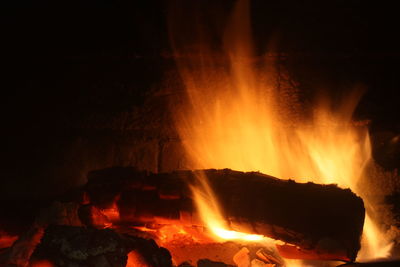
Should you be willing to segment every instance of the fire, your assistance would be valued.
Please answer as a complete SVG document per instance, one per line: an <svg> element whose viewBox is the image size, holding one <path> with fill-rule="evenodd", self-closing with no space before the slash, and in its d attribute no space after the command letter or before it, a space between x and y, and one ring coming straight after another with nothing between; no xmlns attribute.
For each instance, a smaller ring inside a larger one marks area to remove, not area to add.
<svg viewBox="0 0 400 267"><path fill-rule="evenodd" d="M38 261L30 265L30 267L54 267L54 266L50 261L44 260L40 260L42 261Z"/></svg>
<svg viewBox="0 0 400 267"><path fill-rule="evenodd" d="M198 181L202 184L196 186L192 186L191 188L201 216L203 220L216 237L220 238L222 240L234 240L257 241L261 241L268 238L261 235L249 234L239 232L230 230L227 230L227 226L220 210L218 204L213 195L212 190L208 185L205 178L202 173L199 173Z"/></svg>
<svg viewBox="0 0 400 267"><path fill-rule="evenodd" d="M128 258L126 267L147 267L149 266L144 260L140 254L136 251L132 251L128 253Z"/></svg>
<svg viewBox="0 0 400 267"><path fill-rule="evenodd" d="M18 239L18 236L14 235L10 235L2 232L0 230L0 249L5 248L12 246L14 242Z"/></svg>
<svg viewBox="0 0 400 267"><path fill-rule="evenodd" d="M368 199L359 185L368 175L365 168L371 165L371 148L368 130L365 124L357 124L352 121L352 114L361 95L358 91L346 97L340 105L321 100L311 108L312 112L306 115L301 106L296 89L277 85L278 71L272 68L275 63L266 56L262 68L252 53L249 25L249 5L247 1L239 1L234 12L224 37L223 53L217 55L205 43L200 51L195 52L196 56L178 58L177 63L186 91L187 101L175 111L177 129L194 168L204 169L209 168L228 168L244 171L258 171L285 179L295 179L299 182L334 183L344 188L349 188L364 199L367 209L362 250L359 254L359 260L389 256L392 246L371 216L374 199ZM255 241L262 241L265 237L230 231L223 219L223 207L220 207L211 190L207 185L205 177L199 177L199 185L191 187L201 216L216 238L225 240L236 239ZM178 39L172 36L173 44L178 53L185 52L185 44L181 44Z"/></svg>
<svg viewBox="0 0 400 267"><path fill-rule="evenodd" d="M111 221L118 221L120 216L118 208L115 201L114 200L112 207L111 207L107 209L102 210L102 213Z"/></svg>
<svg viewBox="0 0 400 267"><path fill-rule="evenodd" d="M376 258L386 258L390 257L390 253L393 245L394 244L387 239L389 238L382 238L384 233L381 233L379 228L377 224L372 220L367 213L364 225L364 241L365 245L364 250L360 250L359 257L363 260L372 260Z"/></svg>

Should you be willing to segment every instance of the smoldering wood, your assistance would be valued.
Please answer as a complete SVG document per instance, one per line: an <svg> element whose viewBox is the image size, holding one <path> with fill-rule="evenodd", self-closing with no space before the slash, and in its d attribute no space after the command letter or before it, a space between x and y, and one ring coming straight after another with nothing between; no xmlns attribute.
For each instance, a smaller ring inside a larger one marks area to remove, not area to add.
<svg viewBox="0 0 400 267"><path fill-rule="evenodd" d="M233 267L235 266L224 264L226 263L221 262L217 262L206 259L200 259L197 263L197 267Z"/></svg>
<svg viewBox="0 0 400 267"><path fill-rule="evenodd" d="M33 223L28 230L19 236L12 246L3 251L0 251L0 266L26 267L30 258L36 247L39 243L48 225L53 224L75 226L82 226L81 220L78 217L77 211L81 205L77 202L63 202L55 201L50 206L42 208L38 213Z"/></svg>
<svg viewBox="0 0 400 267"><path fill-rule="evenodd" d="M77 213L79 218L83 225L87 226L91 226L97 228L102 228L106 225L110 225L111 223L107 216L102 213L98 208L93 205L89 204L84 204L78 209Z"/></svg>
<svg viewBox="0 0 400 267"><path fill-rule="evenodd" d="M152 240L120 234L111 229L99 229L71 226L51 225L45 229L43 237L30 258L30 264L43 260L49 261L56 266L74 266L79 267L94 266L125 267L127 263L127 256L130 251L136 251L140 254L147 266L160 267L167 267L172 266L171 256L167 250L159 246Z"/></svg>
<svg viewBox="0 0 400 267"><path fill-rule="evenodd" d="M41 238L43 234L44 230L41 226L32 226L30 229L20 236L12 246L3 250L0 250L0 266L21 267L27 266L27 262L28 262L31 255L35 249Z"/></svg>
<svg viewBox="0 0 400 267"><path fill-rule="evenodd" d="M400 260L390 260L386 261L378 261L362 263L352 263L344 264L337 267L396 267L400 266Z"/></svg>
<svg viewBox="0 0 400 267"><path fill-rule="evenodd" d="M85 188L92 204L100 208L106 208L116 201L122 222L139 223L157 223L156 218L171 219L194 225L202 224L198 217L190 186L198 183L198 177L206 177L223 211L223 215L227 224L232 230L263 235L292 244L280 246L286 257L314 259L354 261L360 246L360 238L362 233L365 211L362 199L347 189L342 189L334 185L323 185L312 183L297 183L291 180L283 180L256 172L240 172L227 169L219 170L178 171L158 174L137 171L132 168L120 168L114 167L89 173L88 182Z"/></svg>

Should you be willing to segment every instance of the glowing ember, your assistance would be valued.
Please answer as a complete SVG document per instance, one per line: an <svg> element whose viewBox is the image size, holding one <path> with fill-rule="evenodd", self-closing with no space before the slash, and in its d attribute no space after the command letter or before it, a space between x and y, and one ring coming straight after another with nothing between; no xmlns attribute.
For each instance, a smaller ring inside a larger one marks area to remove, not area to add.
<svg viewBox="0 0 400 267"><path fill-rule="evenodd" d="M118 202L119 197L118 195L114 201L112 206L106 209L103 209L102 212L110 221L119 221L120 217L119 211L116 203Z"/></svg>
<svg viewBox="0 0 400 267"><path fill-rule="evenodd" d="M119 212L117 208L111 208L109 209L105 209L102 211L103 213L109 220L114 221L118 221L119 219Z"/></svg>
<svg viewBox="0 0 400 267"><path fill-rule="evenodd" d="M30 267L54 267L54 266L51 262L44 260L40 261L38 261L30 265Z"/></svg>
<svg viewBox="0 0 400 267"><path fill-rule="evenodd" d="M183 225L178 222L174 222L176 223L165 225L155 225L155 228L150 228L142 226L132 227L138 230L144 232L150 233L156 239L159 244L164 246L168 246L168 244L176 244L200 243L210 243L214 241L205 233L203 228L198 229L193 226L187 226Z"/></svg>
<svg viewBox="0 0 400 267"><path fill-rule="evenodd" d="M5 233L0 232L0 249L12 246L12 245L18 238L18 236L10 235L9 235Z"/></svg>
<svg viewBox="0 0 400 267"><path fill-rule="evenodd" d="M239 1L225 35L224 54L217 56L205 45L199 52L199 61L191 61L187 58L178 58L178 66L186 88L188 102L175 112L178 131L194 168L228 168L244 171L259 171L285 179L296 179L300 182L312 181L318 183L335 183L344 188L350 188L365 200L367 211L362 248L358 260L365 260L367 255L371 258L386 257L390 255L391 241L386 239L370 216L374 200L367 197L359 185L368 175L365 170L371 163L371 149L368 131L365 125L357 125L350 119L360 97L358 92L348 95L340 105L333 106L329 101L320 101L314 106L310 115L299 116L302 112L295 89L283 89L276 86L276 71L271 68L272 62L265 62L263 69L253 61L249 24L249 6L247 1ZM264 237L230 231L223 219L223 208L219 206L204 177L199 177L199 185L192 187L193 192L201 217L214 233L216 240L240 239L254 241L260 241ZM171 36L177 53L185 53L185 44L180 44L176 36ZM221 58L226 59L227 65L221 68Z"/></svg>
<svg viewBox="0 0 400 267"><path fill-rule="evenodd" d="M135 251L131 251L128 255L128 259L126 267L148 267L149 265L144 261L142 257L139 253Z"/></svg>

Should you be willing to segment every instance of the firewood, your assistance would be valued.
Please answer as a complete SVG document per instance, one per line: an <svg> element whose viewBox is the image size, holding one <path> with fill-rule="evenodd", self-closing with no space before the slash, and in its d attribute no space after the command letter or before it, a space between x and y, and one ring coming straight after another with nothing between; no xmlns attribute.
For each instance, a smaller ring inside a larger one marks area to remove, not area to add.
<svg viewBox="0 0 400 267"><path fill-rule="evenodd" d="M107 208L115 202L118 207L121 221L135 223L157 223L160 217L170 220L178 220L187 224L203 224L198 219L197 211L190 187L198 182L198 177L207 177L208 183L212 189L222 210L226 223L232 230L262 235L288 243L277 247L283 256L289 258L333 260L354 261L359 249L365 213L363 201L348 189L342 189L335 185L323 185L312 183L297 183L291 180L283 180L256 172L240 172L227 169L221 170L213 170L179 171L155 174L137 171L131 168L115 168L90 172L88 182L85 188L92 204L100 208Z"/></svg>
<svg viewBox="0 0 400 267"><path fill-rule="evenodd" d="M126 235L121 235L110 229L104 229L100 230L91 228L71 226L51 225L46 228L42 239L30 258L30 264L43 261L47 261L51 263L55 266L96 266L125 267L127 264L127 256L129 252L136 251L143 259L143 266L164 267L168 267L172 266L171 256L167 250L157 245L154 241Z"/></svg>
<svg viewBox="0 0 400 267"><path fill-rule="evenodd" d="M396 267L400 266L400 260L391 260L393 261L387 260L388 261L383 260L381 261L375 261L363 263L350 263L337 266L340 267Z"/></svg>
<svg viewBox="0 0 400 267"><path fill-rule="evenodd" d="M217 262L206 259L200 259L197 263L197 267L233 267L232 265L228 265L222 262Z"/></svg>

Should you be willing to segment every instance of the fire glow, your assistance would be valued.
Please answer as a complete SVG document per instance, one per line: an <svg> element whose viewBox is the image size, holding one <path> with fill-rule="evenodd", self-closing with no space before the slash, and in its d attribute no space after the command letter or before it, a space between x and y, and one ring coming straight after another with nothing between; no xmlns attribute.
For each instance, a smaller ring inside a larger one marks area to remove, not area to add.
<svg viewBox="0 0 400 267"><path fill-rule="evenodd" d="M215 168L229 168L242 171L258 171L284 179L294 179L298 182L333 183L343 188L349 188L364 199L367 210L362 245L358 260L366 260L389 257L392 243L380 229L374 219L373 208L374 200L367 198L359 184L368 176L365 168L372 164L370 141L367 126L352 121L352 115L361 95L357 92L348 95L341 103L334 106L325 99L319 99L308 114L303 112L296 89L277 86L276 78L278 73L273 67L274 63L267 55L261 67L255 62L251 42L249 12L249 2L239 1L224 36L223 54L217 54L205 45L190 59L178 57L178 67L185 86L188 102L175 111L178 130L192 164L192 168L200 169ZM214 234L216 240L240 239L250 241L259 241L265 237L230 231L223 221L223 211L207 184L205 177L199 177L199 185L192 187L193 192L201 218ZM175 40L175 49L183 54L186 47ZM221 57L226 64L221 67Z"/></svg>
<svg viewBox="0 0 400 267"><path fill-rule="evenodd" d="M260 241L268 241L273 243L274 241L268 238L261 235L252 234L248 234L230 230L227 230L228 227L226 226L217 202L213 195L212 189L208 186L206 178L203 174L199 174L198 181L201 183L197 186L193 186L191 187L193 194L195 200L201 217L206 224L215 236L219 238L223 241L228 240Z"/></svg>

